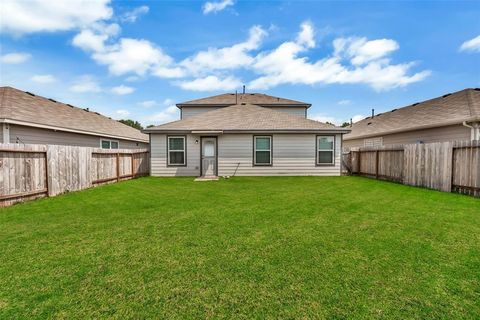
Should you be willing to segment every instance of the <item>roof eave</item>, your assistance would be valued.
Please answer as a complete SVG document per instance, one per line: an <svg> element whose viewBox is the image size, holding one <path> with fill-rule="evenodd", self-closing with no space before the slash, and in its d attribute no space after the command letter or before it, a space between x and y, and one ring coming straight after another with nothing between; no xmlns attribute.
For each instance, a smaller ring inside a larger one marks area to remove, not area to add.
<svg viewBox="0 0 480 320"><path fill-rule="evenodd" d="M347 141L350 140L361 139L379 136L380 135L387 135L412 131L442 127L454 125L458 125L463 124L464 121L469 122L476 122L480 121L480 116L473 116L475 117L470 117L459 120L454 120L446 122L439 124L434 124L412 127L378 132L360 135L346 135L343 139Z"/></svg>
<svg viewBox="0 0 480 320"><path fill-rule="evenodd" d="M332 128L310 129L161 129L149 128L142 131L147 134L156 133L191 133L193 134L201 132L202 134L210 132L215 133L223 132L224 133L265 133L269 132L276 133L328 133L328 132L345 134L350 132L350 129L340 128Z"/></svg>
<svg viewBox="0 0 480 320"><path fill-rule="evenodd" d="M236 105L235 103L231 104L211 104L213 103L207 104L185 104L179 103L181 104L176 104L177 108L181 109L184 107L226 107L234 105ZM262 104L248 103L255 105L263 107L302 107L307 108L307 109L311 107L311 104Z"/></svg>
<svg viewBox="0 0 480 320"><path fill-rule="evenodd" d="M149 140L147 138L143 139L137 138L127 137L98 132L89 131L73 129L42 124L6 118L0 118L0 123L5 123L23 126L35 127L38 128L52 130L67 132L82 134L103 137L119 139L145 143L149 143Z"/></svg>

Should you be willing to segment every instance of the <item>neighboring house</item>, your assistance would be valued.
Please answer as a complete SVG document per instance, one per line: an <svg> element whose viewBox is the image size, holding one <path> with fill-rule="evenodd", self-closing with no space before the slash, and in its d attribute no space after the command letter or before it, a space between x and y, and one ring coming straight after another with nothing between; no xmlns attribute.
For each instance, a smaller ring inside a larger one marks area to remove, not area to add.
<svg viewBox="0 0 480 320"><path fill-rule="evenodd" d="M89 110L75 107L71 105L62 103L13 88L9 87L0 87L0 143L45 144L97 147L112 149L123 149L144 148L148 147L148 136L133 128Z"/></svg>
<svg viewBox="0 0 480 320"><path fill-rule="evenodd" d="M307 119L305 113L311 104L255 93L249 94L227 94L181 103L177 105L182 111L183 119L143 130L150 134L151 150L151 176L227 176L240 175L244 176L265 175L341 175L341 158L342 136L350 130Z"/></svg>
<svg viewBox="0 0 480 320"><path fill-rule="evenodd" d="M480 140L480 89L467 89L415 104L376 115L354 123L351 128L352 132L344 136L344 148L385 145L422 143L467 140Z"/></svg>

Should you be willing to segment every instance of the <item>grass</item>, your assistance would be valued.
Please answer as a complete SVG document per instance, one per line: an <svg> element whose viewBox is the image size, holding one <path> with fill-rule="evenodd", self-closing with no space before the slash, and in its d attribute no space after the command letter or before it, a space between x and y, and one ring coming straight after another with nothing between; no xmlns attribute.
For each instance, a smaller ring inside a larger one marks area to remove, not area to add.
<svg viewBox="0 0 480 320"><path fill-rule="evenodd" d="M480 200L472 198L355 177L271 177L267 178L237 178L215 182L194 182L189 178L144 178L14 206L0 211L0 318L83 318L160 318L179 319L220 318L231 319L295 318L470 319L480 318Z"/></svg>

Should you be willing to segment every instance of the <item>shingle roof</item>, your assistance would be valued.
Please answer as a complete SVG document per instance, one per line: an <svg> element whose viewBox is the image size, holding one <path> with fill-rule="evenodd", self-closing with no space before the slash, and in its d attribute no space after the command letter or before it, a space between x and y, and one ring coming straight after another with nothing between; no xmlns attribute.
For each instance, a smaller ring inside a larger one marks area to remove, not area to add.
<svg viewBox="0 0 480 320"><path fill-rule="evenodd" d="M345 131L345 129L336 127L332 125L277 111L255 105L247 104L244 105L240 104L205 112L185 119L164 124L146 129L145 132L178 131L283 131L309 131L336 130Z"/></svg>
<svg viewBox="0 0 480 320"><path fill-rule="evenodd" d="M253 104L263 106L299 106L310 107L311 105L307 103L268 95L259 93L247 93L243 94L228 93L209 97L189 101L177 104L177 106L180 108L184 106L205 106L209 105L226 106L244 103L249 104Z"/></svg>
<svg viewBox="0 0 480 320"><path fill-rule="evenodd" d="M54 127L61 129L78 131L97 135L110 136L131 140L148 142L148 136L142 133L138 130L114 120L110 119L95 112L91 112L86 110L62 103L29 93L10 87L0 87L0 119L5 119L25 122L35 125Z"/></svg>
<svg viewBox="0 0 480 320"><path fill-rule="evenodd" d="M457 124L477 118L480 122L480 89L465 89L460 91L398 109L380 114L373 117L369 117L353 124L351 133L345 135L345 140L349 140L354 139L406 131Z"/></svg>

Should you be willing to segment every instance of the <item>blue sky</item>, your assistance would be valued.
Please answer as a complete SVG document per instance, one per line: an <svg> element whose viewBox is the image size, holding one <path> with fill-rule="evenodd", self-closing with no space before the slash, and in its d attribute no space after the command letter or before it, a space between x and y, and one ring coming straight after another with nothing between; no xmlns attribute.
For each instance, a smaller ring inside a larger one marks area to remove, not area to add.
<svg viewBox="0 0 480 320"><path fill-rule="evenodd" d="M238 90L245 84L248 92L259 92L313 103L308 115L314 119L339 123L369 115L371 109L381 112L470 87L480 87L480 1L455 2L405 1L400 2L292 1L243 1L239 0L183 1L26 1L3 0L1 4L1 64L0 83L12 86L105 114L116 119L128 118L140 121L143 125L167 122L179 118L175 103L206 96Z"/></svg>

